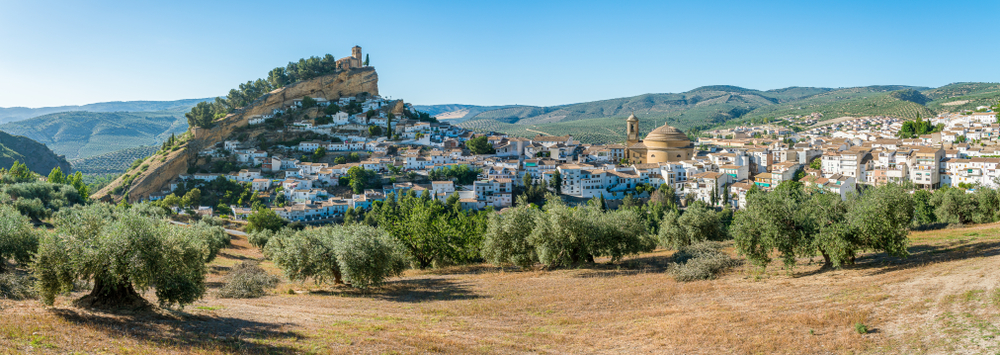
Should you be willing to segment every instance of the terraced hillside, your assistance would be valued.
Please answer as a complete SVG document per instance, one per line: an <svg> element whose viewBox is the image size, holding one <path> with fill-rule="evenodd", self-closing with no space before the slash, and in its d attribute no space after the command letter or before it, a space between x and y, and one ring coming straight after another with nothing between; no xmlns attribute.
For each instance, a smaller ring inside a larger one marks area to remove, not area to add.
<svg viewBox="0 0 1000 355"><path fill-rule="evenodd" d="M143 147L128 148L87 158L72 160L69 162L72 167L73 171L78 171L88 175L99 174L121 174L127 171L133 162L139 159L145 158L157 152L159 148L155 146L141 146Z"/></svg>
<svg viewBox="0 0 1000 355"><path fill-rule="evenodd" d="M124 149L158 144L173 134L179 134L185 132L188 126L182 111L161 111L159 112L114 112L106 113L84 112L68 112L51 114L27 120L0 125L0 130L13 134L25 136L45 144L58 154L64 155L71 160L91 157Z"/></svg>

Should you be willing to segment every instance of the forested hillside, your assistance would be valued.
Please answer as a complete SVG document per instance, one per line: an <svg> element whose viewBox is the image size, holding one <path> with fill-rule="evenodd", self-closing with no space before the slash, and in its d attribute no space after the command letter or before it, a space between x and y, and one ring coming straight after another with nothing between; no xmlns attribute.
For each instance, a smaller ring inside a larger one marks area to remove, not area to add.
<svg viewBox="0 0 1000 355"><path fill-rule="evenodd" d="M421 109L450 117L465 112L463 118L452 122L462 127L480 131L497 131L517 136L532 137L537 134L563 135L571 134L587 143L605 143L618 142L624 140L624 126L621 121L630 114L636 114L643 123L641 130L646 131L666 123L687 131L696 131L722 126L768 122L780 119L819 113L826 119L848 116L856 117L881 115L913 119L919 117L932 117L941 112L954 112L995 104L1000 97L1000 83L956 83L937 88L891 85L833 89L829 88L795 87L763 91L731 86L708 86L677 94L648 94L631 97L551 107L513 106L492 109L482 106L456 105L416 106Z"/></svg>
<svg viewBox="0 0 1000 355"><path fill-rule="evenodd" d="M58 167L65 172L70 171L70 165L65 158L56 154L43 144L22 136L14 136L0 131L0 167L5 168L10 168L16 160L25 164L30 170L40 174L48 174L53 168Z"/></svg>
<svg viewBox="0 0 1000 355"><path fill-rule="evenodd" d="M160 144L172 134L184 133L188 127L183 111L161 111L159 112L68 112L52 114L23 121L4 124L0 125L0 130L17 135L23 135L47 145L56 153L64 155L69 159L79 159L135 147Z"/></svg>

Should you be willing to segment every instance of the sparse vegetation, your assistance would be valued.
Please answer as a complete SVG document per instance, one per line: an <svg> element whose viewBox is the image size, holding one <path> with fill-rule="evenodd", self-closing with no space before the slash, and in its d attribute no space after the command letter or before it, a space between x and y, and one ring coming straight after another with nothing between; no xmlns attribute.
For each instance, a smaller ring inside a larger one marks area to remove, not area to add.
<svg viewBox="0 0 1000 355"><path fill-rule="evenodd" d="M225 278L225 284L219 291L218 296L221 298L258 298L266 295L267 291L276 287L280 279L260 267L258 262L254 261L244 261L233 268Z"/></svg>
<svg viewBox="0 0 1000 355"><path fill-rule="evenodd" d="M713 279L726 269L739 265L739 261L735 260L723 251L723 245L718 242L706 241L693 244L680 248L672 257L673 261L670 265L668 272L673 276L675 280L683 282Z"/></svg>

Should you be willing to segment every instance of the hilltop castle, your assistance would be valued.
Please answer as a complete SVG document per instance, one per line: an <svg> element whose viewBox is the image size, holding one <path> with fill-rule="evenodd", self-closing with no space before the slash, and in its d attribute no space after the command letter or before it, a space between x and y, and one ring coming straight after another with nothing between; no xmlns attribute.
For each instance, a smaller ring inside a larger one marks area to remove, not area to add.
<svg viewBox="0 0 1000 355"><path fill-rule="evenodd" d="M360 46L354 46L352 49L352 56L343 58L337 60L336 63L338 69L344 69L359 68L363 66L362 50Z"/></svg>
<svg viewBox="0 0 1000 355"><path fill-rule="evenodd" d="M633 114L626 119L627 139L625 157L633 163L645 164L650 163L673 162L691 159L694 149L694 145L683 132L678 129L665 124L651 131L644 139L640 140L638 131L639 121Z"/></svg>

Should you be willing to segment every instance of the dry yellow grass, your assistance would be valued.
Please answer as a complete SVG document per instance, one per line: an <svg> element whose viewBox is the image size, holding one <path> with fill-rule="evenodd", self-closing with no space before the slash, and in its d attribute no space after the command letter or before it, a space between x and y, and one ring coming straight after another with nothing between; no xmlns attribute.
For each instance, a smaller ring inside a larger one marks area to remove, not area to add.
<svg viewBox="0 0 1000 355"><path fill-rule="evenodd" d="M902 260L866 253L855 266L827 272L805 259L791 276L776 263L761 275L745 265L716 280L676 283L663 270L671 252L660 251L631 258L618 265L600 265L558 271L505 271L486 265L409 272L380 290L366 293L346 288L284 282L268 297L249 300L218 299L213 294L181 311L171 310L150 314L108 314L73 308L68 302L82 293L60 297L56 307L47 308L34 301L3 301L0 322L0 350L10 353L438 353L673 353L736 354L805 353L836 354L867 353L997 353L1000 349L1000 225L912 233L912 257ZM244 259L261 258L260 253L239 239L212 266L212 293L228 268ZM872 333L861 335L853 330L855 322L867 325ZM264 267L277 274L278 270L265 261Z"/></svg>

